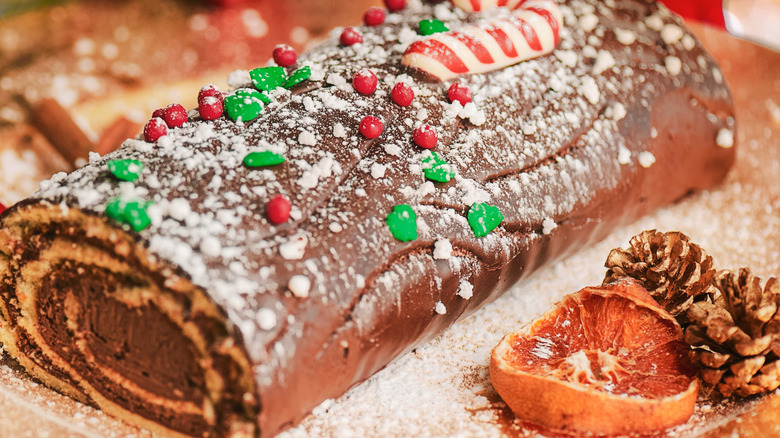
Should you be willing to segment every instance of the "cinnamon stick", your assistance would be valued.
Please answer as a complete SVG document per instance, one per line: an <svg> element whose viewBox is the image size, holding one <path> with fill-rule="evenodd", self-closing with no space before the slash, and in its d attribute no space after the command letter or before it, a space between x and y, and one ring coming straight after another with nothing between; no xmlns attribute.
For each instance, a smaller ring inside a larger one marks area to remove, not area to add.
<svg viewBox="0 0 780 438"><path fill-rule="evenodd" d="M47 139L58 153L75 169L79 160L87 160L89 152L93 150L93 144L73 119L68 111L59 104L55 99L46 98L33 104L25 101L25 105L29 112L31 124Z"/></svg>
<svg viewBox="0 0 780 438"><path fill-rule="evenodd" d="M141 131L142 125L124 117L120 117L104 130L95 146L94 150L102 156L117 149L125 139L130 138L136 135Z"/></svg>

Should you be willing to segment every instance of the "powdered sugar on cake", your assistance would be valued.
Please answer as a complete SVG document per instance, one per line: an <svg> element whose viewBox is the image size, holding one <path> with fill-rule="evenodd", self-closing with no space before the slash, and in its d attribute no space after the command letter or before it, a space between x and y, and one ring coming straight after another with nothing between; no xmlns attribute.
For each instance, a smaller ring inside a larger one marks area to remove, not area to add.
<svg viewBox="0 0 780 438"><path fill-rule="evenodd" d="M446 100L447 83L431 83L402 69L399 60L412 38L407 31L421 19L436 15L454 30L475 18L442 4L433 6L412 2L402 24L399 14L388 17L388 26L360 28L365 42L343 48L336 39L300 58L299 65L311 67L323 81L310 81L294 91L277 90L256 121L236 123L224 118L210 122L197 119L171 131L155 144L129 139L120 150L102 158L92 157L91 166L44 183L36 197L99 214L117 196L153 202L150 227L140 232L152 256L184 269L196 285L205 289L243 333L249 354L259 363L271 355L273 359L255 367L261 382L284 372L283 364L301 335L305 321L289 321L279 298L292 296L301 301L336 302L337 293L370 292L372 307L356 307L358 313L384 309L383 291L392 291L399 273L392 270L376 273L366 267L381 266L393 253L408 251L421 259L398 268L413 272L436 255L469 276L483 268L469 261L511 257L522 249L515 236L530 240L555 232L555 225L577 205L586 204L594 195L594 179L602 187L616 187L621 166L639 172L649 162L644 150L652 145L633 145L629 155L620 128L627 107L648 106L656 90L646 84L645 70L663 70L677 86L717 70L713 61L702 54L704 66L682 64L673 76L665 66L666 57L685 50L677 20L660 8L630 44L642 45L648 54L648 65L636 66L618 53L606 57L598 46L616 34L606 31L605 16L626 28L601 2L576 0L562 7L565 23L558 52L489 74L459 78L474 94L473 102L459 107ZM454 183L436 187L425 179L419 149L411 142L412 131L425 122L439 131L440 154L455 170ZM384 219L397 204L413 204L418 215L419 241L432 245L403 246L389 234ZM462 212L476 201L498 206L506 218L502 226L477 242ZM118 184L104 172L109 159L139 159L146 167L136 184ZM283 194L292 201L291 222L273 226L265 217L263 207L276 194ZM241 162L248 152L275 151L288 160L281 169L247 169ZM355 92L349 81L359 68L369 68L378 76L380 88L369 97ZM413 86L416 98L410 107L401 111L388 97L390 85L401 80ZM385 130L379 140L367 141L358 131L359 120L371 114L382 119ZM353 266L332 250L336 246L350 250L360 260L376 261ZM637 100L614 105L626 89L643 88ZM235 74L231 83L238 87L246 85L247 75ZM448 240L452 249L441 246L435 255L432 242ZM664 51L655 46L659 37L670 42ZM603 156L614 157L605 169L600 163ZM323 272L342 272L337 278L323 276ZM734 123L714 118L717 126ZM473 293L463 285L464 297Z"/></svg>

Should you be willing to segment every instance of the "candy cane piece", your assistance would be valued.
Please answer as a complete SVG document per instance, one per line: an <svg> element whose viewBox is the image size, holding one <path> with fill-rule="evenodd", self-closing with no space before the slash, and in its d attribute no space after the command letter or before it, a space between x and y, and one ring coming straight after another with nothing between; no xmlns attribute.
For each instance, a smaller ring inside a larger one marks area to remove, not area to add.
<svg viewBox="0 0 780 438"><path fill-rule="evenodd" d="M482 12L497 7L507 7L511 9L515 9L517 8L528 0L450 0L453 5L468 12Z"/></svg>
<svg viewBox="0 0 780 438"><path fill-rule="evenodd" d="M407 48L402 59L402 64L423 71L444 81L462 74L471 74L482 73L502 68L549 53L558 45L563 18L556 2L552 0L452 0L459 8L461 3L467 4L477 10L495 6L513 6L517 8L510 18L496 19L480 25L470 25L456 31L435 34L414 43Z"/></svg>

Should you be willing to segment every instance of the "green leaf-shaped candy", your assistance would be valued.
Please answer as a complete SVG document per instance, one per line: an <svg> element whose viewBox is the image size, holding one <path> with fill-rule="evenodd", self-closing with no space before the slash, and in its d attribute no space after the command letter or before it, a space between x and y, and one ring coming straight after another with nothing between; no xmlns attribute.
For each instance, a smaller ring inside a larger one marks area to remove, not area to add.
<svg viewBox="0 0 780 438"><path fill-rule="evenodd" d="M263 94L254 90L249 90L243 89L237 91L235 94L225 97L224 105L229 117L235 121L247 122L253 120L258 117L265 104L271 101Z"/></svg>
<svg viewBox="0 0 780 438"><path fill-rule="evenodd" d="M259 152L253 152L246 155L243 162L247 167L265 167L280 164L285 162L284 156L270 151L263 151Z"/></svg>
<svg viewBox="0 0 780 438"><path fill-rule="evenodd" d="M390 231L395 238L403 242L412 241L418 238L416 219L417 219L417 215L409 205L404 204L400 205L396 205L393 210L388 216L386 222Z"/></svg>
<svg viewBox="0 0 780 438"><path fill-rule="evenodd" d="M425 19L427 20L422 20L418 23L419 29L419 34L426 36L434 34L448 31L449 29L442 21L435 19Z"/></svg>
<svg viewBox="0 0 780 438"><path fill-rule="evenodd" d="M254 69L249 72L252 81L259 91L271 91L284 85L287 77L284 67L265 67Z"/></svg>
<svg viewBox="0 0 780 438"><path fill-rule="evenodd" d="M467 216L468 222L476 237L484 237L500 225L500 224L504 219L504 215L499 211L498 207L492 206L485 203L474 203L471 207Z"/></svg>
<svg viewBox="0 0 780 438"><path fill-rule="evenodd" d="M312 73L310 66L305 66L298 69L292 74L289 77L285 82L284 85L285 88L289 89L293 87L310 78Z"/></svg>
<svg viewBox="0 0 780 438"><path fill-rule="evenodd" d="M128 159L126 160L111 160L107 162L108 169L118 180L133 182L139 178L144 168L144 164L137 160L132 160Z"/></svg>
<svg viewBox="0 0 780 438"><path fill-rule="evenodd" d="M433 181L440 182L448 182L455 176L455 172L452 166L448 163L435 152L431 152L431 154L423 159L423 171L426 178Z"/></svg>
<svg viewBox="0 0 780 438"><path fill-rule="evenodd" d="M114 198L107 206L105 210L106 215L120 223L129 225L134 231L138 232L147 228L151 223L151 218L148 216L147 209L153 202L131 201L126 201L120 198Z"/></svg>

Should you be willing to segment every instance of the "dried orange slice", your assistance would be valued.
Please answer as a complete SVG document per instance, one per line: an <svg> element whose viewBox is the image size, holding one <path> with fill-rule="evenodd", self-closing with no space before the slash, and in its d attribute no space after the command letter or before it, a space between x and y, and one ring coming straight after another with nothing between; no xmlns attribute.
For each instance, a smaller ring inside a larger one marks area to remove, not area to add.
<svg viewBox="0 0 780 438"><path fill-rule="evenodd" d="M692 415L698 391L698 382L695 378L696 370L690 360L689 346L683 341L682 331L673 317L656 303L646 290L630 279L602 287L587 288L567 296L551 310L519 331L507 334L493 350L490 367L491 380L498 393L519 418L556 430L616 434L653 431L681 424Z"/></svg>

